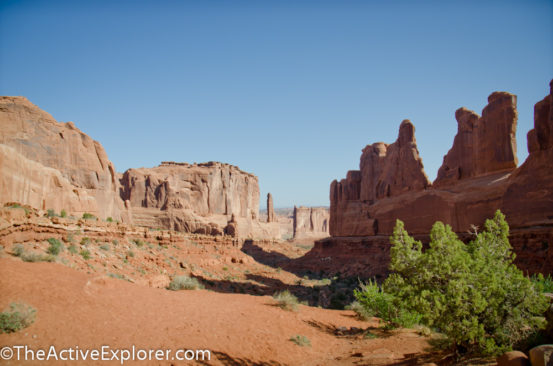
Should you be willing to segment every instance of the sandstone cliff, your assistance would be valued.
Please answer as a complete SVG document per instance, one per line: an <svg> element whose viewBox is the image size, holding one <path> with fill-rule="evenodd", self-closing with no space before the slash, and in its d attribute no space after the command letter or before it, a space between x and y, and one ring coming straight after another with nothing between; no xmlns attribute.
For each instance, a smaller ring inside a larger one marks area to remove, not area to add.
<svg viewBox="0 0 553 366"><path fill-rule="evenodd" d="M405 119L400 126L398 139L390 145L381 142L366 146L362 152L359 171L349 171L346 178L338 182L333 180L330 190L331 211L330 220L330 235L335 236L362 235L375 235L378 231L378 223L375 219L375 216L368 211L369 206L381 199L394 197L409 192L422 190L431 185L424 171L422 160L419 155L414 134L415 130L413 124Z"/></svg>
<svg viewBox="0 0 553 366"><path fill-rule="evenodd" d="M152 168L128 169L121 178L121 196L131 206L135 224L150 227L159 227L179 231L217 235L222 235L228 224L232 223L229 234L242 237L278 238L278 224L271 225L258 222L259 192L258 180L255 175L241 171L238 167L227 164L212 162L197 164L163 162L160 166Z"/></svg>
<svg viewBox="0 0 553 366"><path fill-rule="evenodd" d="M457 110L458 131L451 149L445 157L435 182L431 186L426 178L416 147L414 136L405 132L406 121L401 124L398 140L392 145L377 143L363 149L359 171L349 171L345 180L332 182L330 188L330 230L332 245L324 244L329 248L352 242L369 247L374 240L380 244L382 238L392 234L396 219L401 219L410 233L425 237L434 222L439 220L448 224L458 233L467 233L473 225L480 226L499 209L505 213L512 231L511 242L518 256L518 264L527 270L553 272L553 163L553 118L551 94L535 105L535 128L528 133L529 156L525 162L517 168L515 133L517 123L516 96L505 92L496 92L491 94L481 116L464 108ZM390 148L395 145L393 152L390 156ZM402 141L410 142L407 146ZM386 171L395 172L388 175Z"/></svg>
<svg viewBox="0 0 553 366"><path fill-rule="evenodd" d="M258 219L259 189L257 177L228 164L217 163L191 164L166 162L155 168L147 169L131 169L121 175L117 173L101 144L79 130L72 122L58 123L53 117L22 97L0 97L0 205L10 202L16 202L40 209L52 209L59 213L62 209L73 215L81 216L86 211L103 219L107 217L142 226L213 235L222 235L227 227L232 236L267 239L280 238L278 223L260 223Z"/></svg>
<svg viewBox="0 0 553 366"><path fill-rule="evenodd" d="M71 122L59 123L49 114L43 111L23 97L0 97L0 203L15 201L44 209L53 209L58 212L63 209L78 214L89 212L102 218L111 217L128 221L128 215L119 196L115 170L101 144L82 132Z"/></svg>
<svg viewBox="0 0 553 366"><path fill-rule="evenodd" d="M294 207L293 218L293 238L298 239L311 238L309 239L323 238L329 236L329 212L327 208L321 207L305 207L301 206L299 207Z"/></svg>

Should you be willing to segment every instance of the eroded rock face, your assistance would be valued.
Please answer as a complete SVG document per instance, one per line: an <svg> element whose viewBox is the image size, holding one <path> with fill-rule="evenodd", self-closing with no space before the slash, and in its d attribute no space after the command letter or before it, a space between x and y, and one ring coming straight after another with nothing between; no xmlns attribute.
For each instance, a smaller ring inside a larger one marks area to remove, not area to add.
<svg viewBox="0 0 553 366"><path fill-rule="evenodd" d="M293 235L294 239L309 238L323 238L329 236L329 210L323 207L302 207L294 207L293 220Z"/></svg>
<svg viewBox="0 0 553 366"><path fill-rule="evenodd" d="M71 215L81 216L85 211L104 219L108 217L142 226L211 235L222 235L232 216L236 217L229 230L234 236L265 239L280 238L278 223L262 223L258 222L259 190L257 177L228 164L217 163L191 164L166 162L155 168L147 169L130 169L122 175L117 173L101 145L75 127L72 122L58 123L49 115L22 97L0 97L0 204L16 202L40 209L52 209L58 213L63 209Z"/></svg>
<svg viewBox="0 0 553 366"><path fill-rule="evenodd" d="M49 114L43 111L23 97L0 97L0 177L2 182L0 196L0 203L17 200L22 203L35 207L59 211L64 209L76 214L90 212L102 218L110 217L129 221L120 197L115 170L101 144L82 132L71 122L59 123Z"/></svg>
<svg viewBox="0 0 553 366"><path fill-rule="evenodd" d="M494 173L514 170L517 166L516 145L517 112L516 107L516 96L505 92L496 92L489 95L488 104L484 109L481 117L474 112L462 107L456 111L455 116L458 123L458 131L452 147L446 156L433 186L442 186L454 184L459 180Z"/></svg>
<svg viewBox="0 0 553 366"><path fill-rule="evenodd" d="M255 175L242 171L236 166L215 162L196 164L164 162L160 166L152 168L128 169L121 178L121 197L131 205L135 224L150 227L160 227L180 231L216 235L223 235L226 227L232 224L227 230L227 234L243 237L263 237L276 229L258 222L259 200L259 191L258 180ZM268 237L278 237L278 233Z"/></svg>
<svg viewBox="0 0 553 366"><path fill-rule="evenodd" d="M430 185L423 166L417 147L415 137L415 128L409 120L404 120L400 126L398 139L394 143L389 145L381 142L366 146L362 152L359 171L349 171L345 180L332 182L330 192L331 211L330 220L330 232L331 236L373 235L377 233L377 223L367 210L368 206L381 199L397 196L407 192L423 190Z"/></svg>
<svg viewBox="0 0 553 366"><path fill-rule="evenodd" d="M511 243L517 255L517 262L525 271L553 272L553 185L553 98L551 94L535 105L535 128L528 133L529 156L525 162L517 168L515 132L517 119L516 96L505 92L496 92L491 94L481 116L464 108L457 110L458 132L434 183L430 185L425 176L409 124L402 123L398 140L392 145L377 143L366 147L361 157L361 171L349 171L345 180L332 182L330 189L330 234L334 237L333 246L343 238L344 243L353 237L366 237L365 243L373 242L371 238L391 236L397 218L404 221L406 229L413 235L427 236L434 222L441 221L448 224L458 233L466 233L475 225L479 227L499 209L504 213L511 228Z"/></svg>

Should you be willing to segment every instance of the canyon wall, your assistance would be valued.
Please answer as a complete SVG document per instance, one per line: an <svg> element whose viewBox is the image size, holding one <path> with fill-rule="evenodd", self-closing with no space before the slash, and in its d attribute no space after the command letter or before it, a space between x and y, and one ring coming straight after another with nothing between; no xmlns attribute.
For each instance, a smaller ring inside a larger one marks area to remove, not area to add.
<svg viewBox="0 0 553 366"><path fill-rule="evenodd" d="M151 227L158 227L180 231L216 235L222 235L227 227L226 233L234 236L258 238L278 238L278 224L262 223L258 221L259 203L259 192L258 179L255 175L242 171L238 167L218 162L195 164L168 162L163 162L160 166L152 168L128 169L121 178L121 197L132 207L134 224Z"/></svg>
<svg viewBox="0 0 553 366"><path fill-rule="evenodd" d="M60 123L23 97L0 97L0 206L13 201L39 209L52 209L58 213L63 210L72 215L81 216L85 211L103 219L110 218L145 227L171 229L179 231L215 235L227 234L238 237L268 239L278 239L280 235L278 223L260 223L258 219L259 199L258 177L227 164L217 163L190 164L166 162L155 168L130 169L123 174L118 174L102 146L77 128L72 122Z"/></svg>
<svg viewBox="0 0 553 366"><path fill-rule="evenodd" d="M108 160L107 155L101 144L82 132L71 122L59 123L49 114L43 111L23 97L0 97L0 204L13 201L44 209L53 209L58 212L63 209L78 215L88 212L102 218L111 217L118 220L129 221L129 216L119 195L118 184L113 164Z"/></svg>
<svg viewBox="0 0 553 366"><path fill-rule="evenodd" d="M329 235L329 212L327 208L321 207L305 207L302 206L298 207L294 207L293 218L293 239L304 239L308 238L313 239L318 239L330 236Z"/></svg>
<svg viewBox="0 0 553 366"><path fill-rule="evenodd" d="M326 241L326 248L345 248L353 244L368 246L374 241L381 245L382 239L392 234L396 219L403 220L409 233L425 238L435 220L450 224L455 232L464 233L472 229L474 225L479 227L499 209L505 214L512 231L511 242L517 254L517 263L525 270L532 271L553 272L553 118L551 94L535 105L535 128L528 133L529 156L523 164L517 168L515 135L517 123L516 96L505 92L495 92L490 95L481 116L462 107L454 113L458 124L458 132L433 185L427 179L417 149L413 125L407 121L402 122L397 141L390 145L379 143L368 145L362 152L359 170L348 172L345 179L330 183L330 234L334 237ZM320 242L317 251L325 246ZM375 262L373 268L382 267ZM365 266L368 274L372 271Z"/></svg>

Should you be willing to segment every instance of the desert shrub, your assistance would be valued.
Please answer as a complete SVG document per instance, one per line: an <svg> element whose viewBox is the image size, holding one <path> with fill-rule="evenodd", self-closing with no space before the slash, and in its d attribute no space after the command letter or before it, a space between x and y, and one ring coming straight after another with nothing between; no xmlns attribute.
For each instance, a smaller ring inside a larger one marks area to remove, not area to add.
<svg viewBox="0 0 553 366"><path fill-rule="evenodd" d="M112 278L121 279L125 280L125 276L121 274L117 273L108 273L108 276Z"/></svg>
<svg viewBox="0 0 553 366"><path fill-rule="evenodd" d="M134 258L134 252L130 250L127 252L127 256L132 258L133 256Z"/></svg>
<svg viewBox="0 0 553 366"><path fill-rule="evenodd" d="M83 259L87 260L91 258L91 254L89 250L84 249L80 251L80 255L81 255Z"/></svg>
<svg viewBox="0 0 553 366"><path fill-rule="evenodd" d="M366 309L359 301L355 301L351 303L352 304L345 306L346 310L350 310L354 311L357 315L360 320L366 321L370 320L373 316L371 312Z"/></svg>
<svg viewBox="0 0 553 366"><path fill-rule="evenodd" d="M107 217L106 221L111 223L112 222L114 221L112 217Z"/></svg>
<svg viewBox="0 0 553 366"><path fill-rule="evenodd" d="M18 257L21 257L24 253L25 249L23 244L15 244L12 250L13 254Z"/></svg>
<svg viewBox="0 0 553 366"><path fill-rule="evenodd" d="M115 238L112 242L113 245L116 246L119 244L118 240L116 239Z"/></svg>
<svg viewBox="0 0 553 366"><path fill-rule="evenodd" d="M196 278L192 278L187 276L176 276L171 282L168 288L169 289L174 291L181 290L188 290L203 289L204 287Z"/></svg>
<svg viewBox="0 0 553 366"><path fill-rule="evenodd" d="M354 290L354 295L358 302L364 310L365 316L372 317L378 317L385 321L388 328L392 328L401 327L410 328L419 323L422 316L415 311L410 310L403 306L393 294L385 292L376 282L370 280L365 284L361 283L359 290Z"/></svg>
<svg viewBox="0 0 553 366"><path fill-rule="evenodd" d="M553 293L553 279L549 273L546 278L545 276L544 278L543 274L539 273L538 275L532 275L531 280L537 290L542 293Z"/></svg>
<svg viewBox="0 0 553 366"><path fill-rule="evenodd" d="M102 245L101 244L100 249L107 251L109 251L110 247L109 244L108 245L107 243Z"/></svg>
<svg viewBox="0 0 553 366"><path fill-rule="evenodd" d="M67 213L65 209L62 209L60 213L60 217L65 218L67 217Z"/></svg>
<svg viewBox="0 0 553 366"><path fill-rule="evenodd" d="M68 247L68 251L72 254L77 254L78 251L76 246L72 244Z"/></svg>
<svg viewBox="0 0 553 366"><path fill-rule="evenodd" d="M430 234L429 248L423 252L421 243L409 236L402 222L398 220L391 238L390 267L392 273L378 290L371 285L357 293L366 293L361 302L369 311L371 302L389 301L405 310L421 315L421 323L446 335L457 352L467 351L485 354L498 354L523 341L537 331L545 323L542 316L547 307L546 299L539 292L532 283L513 263L514 257L508 239L509 228L502 213L497 211L493 219L487 220L483 229L468 245L462 242L448 225L438 222L434 224ZM383 307L387 312L387 305L376 304ZM377 300L370 299L376 295Z"/></svg>
<svg viewBox="0 0 553 366"><path fill-rule="evenodd" d="M21 259L25 262L54 262L56 259L56 257L50 254L30 253L24 253L21 255Z"/></svg>
<svg viewBox="0 0 553 366"><path fill-rule="evenodd" d="M47 217L51 218L52 217L56 217L57 215L53 209L48 209L47 212Z"/></svg>
<svg viewBox="0 0 553 366"><path fill-rule="evenodd" d="M132 242L139 248L140 248L145 244L142 240L138 239L133 239Z"/></svg>
<svg viewBox="0 0 553 366"><path fill-rule="evenodd" d="M298 301L297 297L292 294L289 290L285 290L281 292L279 292L274 294L273 297L278 302L278 306L285 310L292 311L296 311L298 307Z"/></svg>
<svg viewBox="0 0 553 366"><path fill-rule="evenodd" d="M296 335L292 337L291 336L290 341L291 341L299 346L303 347L308 346L310 347L311 346L311 342L310 341L306 336L300 335Z"/></svg>
<svg viewBox="0 0 553 366"><path fill-rule="evenodd" d="M0 313L0 333L10 333L15 332L27 327L34 322L36 315L36 310L32 307L28 305L19 303L12 303L9 308L5 311Z"/></svg>
<svg viewBox="0 0 553 366"><path fill-rule="evenodd" d="M63 250L63 246L61 242L57 239L53 238L49 238L47 240L50 245L47 249L48 254L57 255Z"/></svg>
<svg viewBox="0 0 553 366"><path fill-rule="evenodd" d="M82 218L86 220L95 220L96 218L97 217L93 215L93 214L85 212L84 214L83 212Z"/></svg>
<svg viewBox="0 0 553 366"><path fill-rule="evenodd" d="M91 243L91 239L87 237L83 237L80 242L81 245L85 245L86 246L90 244Z"/></svg>

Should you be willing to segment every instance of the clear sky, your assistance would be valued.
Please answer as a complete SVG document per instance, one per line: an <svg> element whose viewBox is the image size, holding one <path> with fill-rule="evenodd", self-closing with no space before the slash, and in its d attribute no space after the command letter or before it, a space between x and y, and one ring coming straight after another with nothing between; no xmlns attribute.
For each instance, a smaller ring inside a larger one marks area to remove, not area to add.
<svg viewBox="0 0 553 366"><path fill-rule="evenodd" d="M480 114L489 94L497 89L518 94L519 120L517 136L519 164L527 157L526 134L533 125L533 105L547 95L553 74L553 1L261 1L0 1L0 95L24 95L59 121L74 121L80 129L102 143L119 172L134 167L153 167L166 160L191 162L218 161L231 163L259 177L262 206L267 192L272 192L276 207L329 204L329 184L334 179L343 179L349 169L357 169L362 147L375 141L394 142L400 122L408 117L415 125L417 142L427 174L432 181L457 132L454 110L464 105Z"/></svg>

